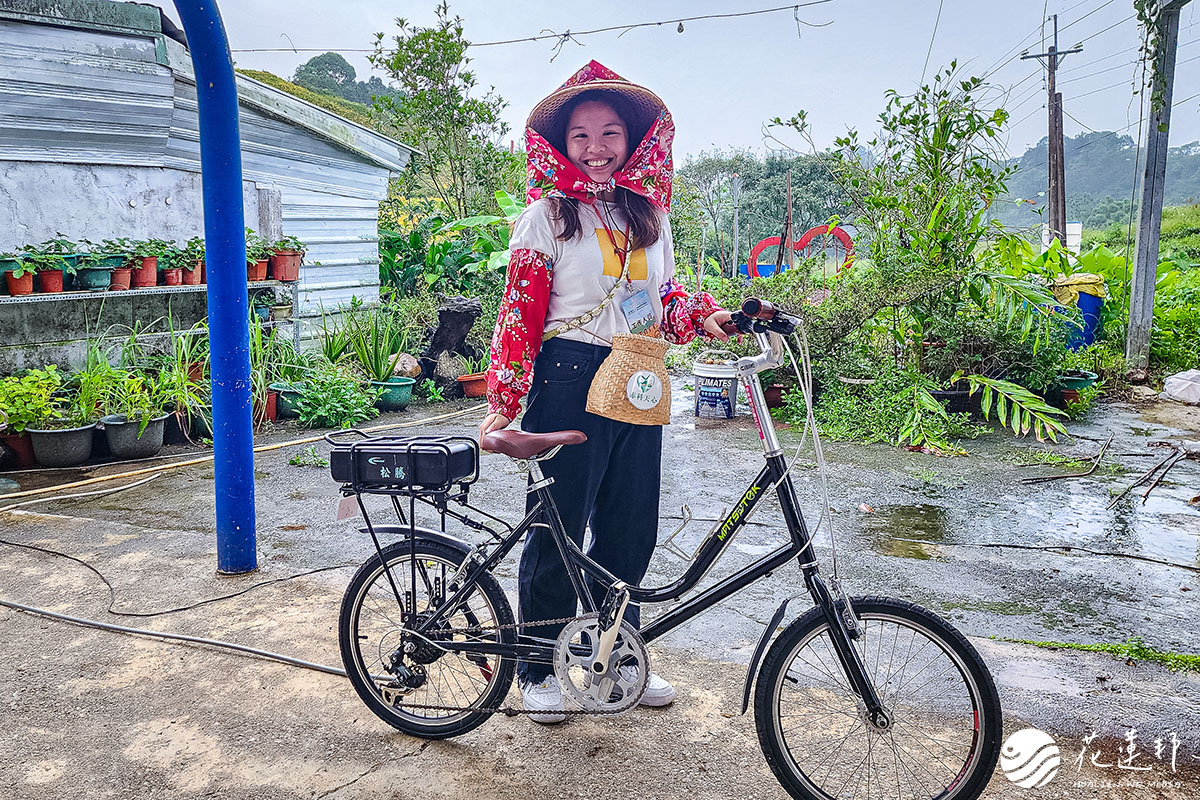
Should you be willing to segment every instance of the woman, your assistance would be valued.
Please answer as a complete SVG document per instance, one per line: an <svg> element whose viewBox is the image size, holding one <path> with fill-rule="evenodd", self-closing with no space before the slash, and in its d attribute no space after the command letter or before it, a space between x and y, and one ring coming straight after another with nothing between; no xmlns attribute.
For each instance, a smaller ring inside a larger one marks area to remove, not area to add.
<svg viewBox="0 0 1200 800"><path fill-rule="evenodd" d="M480 436L507 426L518 415L520 398L529 395L521 429L534 432L577 429L587 433L587 443L568 447L542 466L545 475L556 479L551 490L569 536L582 547L585 526L593 533L588 555L623 581L637 585L645 574L657 538L662 427L622 423L585 412L591 378L609 352L614 333L660 332L671 343L685 343L698 335L727 339L720 326L731 318L707 293L688 294L674 279L674 257L668 219L671 190L673 121L659 97L592 61L532 110L526 132L528 155L527 207L515 223L505 293L492 343L488 385L489 413L480 426ZM553 538L541 528L527 536L520 563L519 616L522 622L573 617L578 605ZM524 703L535 721L547 723L565 720L561 690L549 666L522 662L517 669ZM642 704L662 706L675 698L671 685L652 673ZM556 638L562 625L525 626L528 635ZM630 606L625 618L636 627L640 621L637 607ZM598 601L604 594L592 585Z"/></svg>

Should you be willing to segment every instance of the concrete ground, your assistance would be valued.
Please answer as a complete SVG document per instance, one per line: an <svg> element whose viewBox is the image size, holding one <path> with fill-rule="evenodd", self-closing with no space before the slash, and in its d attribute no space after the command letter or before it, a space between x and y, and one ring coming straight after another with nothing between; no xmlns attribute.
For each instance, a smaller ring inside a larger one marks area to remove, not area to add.
<svg viewBox="0 0 1200 800"><path fill-rule="evenodd" d="M442 798L619 797L784 798L759 751L752 714L737 715L748 656L779 600L800 588L798 571L784 569L651 645L656 670L676 683L680 696L671 708L542 728L526 719L498 717L461 738L431 744L395 732L367 711L344 679L224 650L94 630L0 608L0 797ZM1200 651L1200 510L1187 502L1200 492L1200 463L1182 461L1144 505L1138 495L1106 511L1110 496L1158 461L1147 442L1197 437L1200 410L1161 403L1147 406L1108 406L1072 430L1078 437L1051 449L998 434L971 442L969 458L937 459L884 446L827 445L840 575L851 594L890 594L926 605L966 632L990 666L1002 694L1006 735L1031 725L1054 735L1064 758L1060 774L1044 789L1021 790L997 773L984 797L1185 798L1200 795L1200 675L1078 651L1053 650L1005 641L1122 642L1135 636L1164 651ZM301 446L259 453L257 471L259 572L239 577L216 576L212 465L177 468L140 487L110 496L43 503L0 515L0 538L65 552L87 561L110 578L117 612L162 611L327 565L346 567L256 588L236 598L164 615L140 618L108 614L109 589L82 565L47 554L0 545L0 598L111 623L221 639L340 667L335 621L341 592L371 547L354 520L335 521L336 489L325 470L287 464ZM677 540L690 553L723 509L734 504L762 462L750 421L695 422L682 384L665 438L662 541L676 526L684 503L697 520ZM523 505L523 477L505 457L486 454L473 502L515 522ZM1022 451L1038 448L1087 457L1112 433L1110 451L1093 477L1040 484L1021 484L1020 478L1072 470L1017 466ZM783 539L776 506L762 507L705 583L754 560ZM128 469L128 465L77 472L8 474L24 489ZM797 488L806 509L818 507L818 478L806 445L797 462ZM660 547L646 583L659 584L680 573L682 560ZM1154 756L1154 738L1177 734L1176 772ZM472 416L421 426L421 432L471 433L478 419ZM1130 727L1137 729L1136 771L1118 768ZM384 421L407 421L467 406L419 406ZM818 539L824 573L833 571L827 533ZM516 564L505 563L500 578L512 596ZM306 434L282 429L269 437L280 442ZM783 431L784 446L796 448L796 432Z"/></svg>

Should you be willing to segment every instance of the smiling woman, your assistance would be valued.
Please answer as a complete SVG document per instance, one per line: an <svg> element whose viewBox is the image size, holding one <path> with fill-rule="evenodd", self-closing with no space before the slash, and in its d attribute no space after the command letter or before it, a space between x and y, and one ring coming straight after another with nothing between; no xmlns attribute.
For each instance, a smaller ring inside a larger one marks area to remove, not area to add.
<svg viewBox="0 0 1200 800"><path fill-rule="evenodd" d="M705 293L688 294L674 279L675 264L668 218L671 195L673 120L659 97L593 61L535 107L528 120L528 206L514 225L507 283L492 344L488 384L489 413L480 428L481 436L506 427L519 413L521 399L528 393L528 408L520 426L527 432L581 430L587 438L541 464L545 476L556 479L550 490L570 538L582 547L585 527L593 533L588 555L631 586L643 577L656 542L662 437L661 423L589 413L591 382L621 335L662 349L698 336L727 339L720 326L731 317ZM526 539L519 575L520 616L524 634L556 639L564 626L556 621L577 614L577 598L552 536L536 527ZM562 722L563 699L556 677L545 663L520 663L518 669L524 705L535 722ZM641 703L666 706L676 694L670 684L651 672ZM631 404L648 399L645 386L636 400L626 382L619 384ZM639 622L637 606L631 603L624 618L636 628ZM591 587L596 607L604 598L604 588Z"/></svg>

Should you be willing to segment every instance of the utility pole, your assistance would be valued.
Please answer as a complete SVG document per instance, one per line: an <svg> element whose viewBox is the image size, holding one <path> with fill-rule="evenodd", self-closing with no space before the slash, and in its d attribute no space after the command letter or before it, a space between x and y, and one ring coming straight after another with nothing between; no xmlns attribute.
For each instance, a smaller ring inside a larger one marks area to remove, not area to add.
<svg viewBox="0 0 1200 800"><path fill-rule="evenodd" d="M1056 71L1064 55L1082 52L1082 47L1060 52L1058 45L1057 15L1053 15L1054 42L1046 53L1021 55L1022 60L1034 58L1047 58L1048 79L1047 83L1048 95L1047 103L1048 113L1048 194L1049 228L1051 240L1058 238L1062 243L1066 244L1065 173L1061 93L1056 91Z"/></svg>
<svg viewBox="0 0 1200 800"><path fill-rule="evenodd" d="M730 182L730 188L734 205L733 232L733 263L732 267L733 273L731 277L737 277L740 260L738 253L739 235L739 203L742 186L742 182L738 173L734 173Z"/></svg>
<svg viewBox="0 0 1200 800"><path fill-rule="evenodd" d="M1128 368L1132 371L1144 373L1148 366L1164 189L1180 12L1189 0L1165 0L1159 4L1157 16L1161 26L1161 36L1154 58L1156 80L1161 80L1162 93L1159 107L1152 107L1148 123L1146 155L1141 181L1138 228L1135 249L1135 264L1130 292L1129 321L1125 354Z"/></svg>

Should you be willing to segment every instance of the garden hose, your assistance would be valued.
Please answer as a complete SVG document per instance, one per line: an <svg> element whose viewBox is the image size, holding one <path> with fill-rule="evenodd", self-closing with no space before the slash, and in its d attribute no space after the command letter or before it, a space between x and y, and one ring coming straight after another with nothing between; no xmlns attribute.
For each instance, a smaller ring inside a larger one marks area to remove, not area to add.
<svg viewBox="0 0 1200 800"><path fill-rule="evenodd" d="M130 478L158 471L163 471L211 462L215 456L211 454L183 461L81 480L64 484L0 495L0 500L16 499L81 487L123 478ZM407 428L450 419L475 413L486 408L486 404L479 404L468 408L442 415L399 423L388 423L361 429L363 431L369 433L398 428ZM323 434L277 443L259 445L253 448L253 453L263 452L322 441Z"/></svg>

